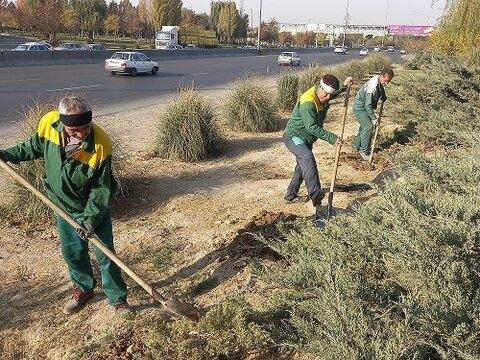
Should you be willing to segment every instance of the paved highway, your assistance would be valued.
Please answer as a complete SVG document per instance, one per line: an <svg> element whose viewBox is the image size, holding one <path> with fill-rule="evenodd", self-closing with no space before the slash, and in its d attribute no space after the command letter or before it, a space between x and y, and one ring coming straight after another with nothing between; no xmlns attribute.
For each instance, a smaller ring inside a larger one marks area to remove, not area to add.
<svg viewBox="0 0 480 360"><path fill-rule="evenodd" d="M176 90L181 86L190 85L194 80L196 89L221 88L238 76L244 74L265 74L274 75L286 70L286 67L279 67L276 62L277 55L222 58L206 58L171 60L160 60L159 65L160 69L157 76L141 75L134 77L119 75L112 76L104 70L103 64L47 66L7 68L0 68L0 133L13 129L23 108L37 101L55 100L66 94L82 94L95 104L96 114L111 112L120 105L124 109L141 105L151 104ZM345 55L336 55L332 53L308 54L301 55L302 63L315 62L327 65L340 63L360 57L357 50ZM392 59L396 62L401 62L399 53L391 53ZM288 71L298 71L298 68L289 68Z"/></svg>

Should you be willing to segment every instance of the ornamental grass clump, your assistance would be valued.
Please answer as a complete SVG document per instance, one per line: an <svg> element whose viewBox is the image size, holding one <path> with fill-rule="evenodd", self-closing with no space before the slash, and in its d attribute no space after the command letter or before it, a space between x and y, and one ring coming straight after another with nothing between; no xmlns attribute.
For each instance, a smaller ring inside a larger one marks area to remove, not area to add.
<svg viewBox="0 0 480 360"><path fill-rule="evenodd" d="M299 77L299 81L298 88L299 94L302 94L313 86L318 84L323 76L327 74L326 69L318 64L310 63L306 69L300 72Z"/></svg>
<svg viewBox="0 0 480 360"><path fill-rule="evenodd" d="M279 130L281 126L280 118L276 106L275 95L268 86L263 83L261 79L251 76L247 76L236 80L233 84L233 88L229 95L225 108L226 126L231 130L236 131L256 133L266 132Z"/></svg>
<svg viewBox="0 0 480 360"><path fill-rule="evenodd" d="M380 72L383 68L391 67L392 63L391 59L387 56L383 54L379 53L372 53L367 56L363 61L366 65L366 69L369 74L372 74L376 72Z"/></svg>
<svg viewBox="0 0 480 360"><path fill-rule="evenodd" d="M4 199L7 216L18 221L24 222L27 228L32 228L39 224L45 223L50 221L50 212L49 208L27 189L23 186L12 179L9 179ZM20 130L18 138L20 142L24 141L37 131L38 123L42 116L52 109L53 105L49 103L36 103L32 106L24 109L20 123ZM15 166L15 170L25 178L30 183L44 194L46 193L43 180L45 176L44 163L43 159L38 159L33 161L23 162L19 166Z"/></svg>
<svg viewBox="0 0 480 360"><path fill-rule="evenodd" d="M295 105L298 99L298 92L299 78L297 74L292 72L285 72L279 79L277 84L278 94L278 103L280 110L285 111L291 111Z"/></svg>
<svg viewBox="0 0 480 360"><path fill-rule="evenodd" d="M189 87L181 92L177 99L168 106L165 112L158 117L159 123L156 144L156 150L159 157L190 162L198 161L212 156L218 153L219 147L219 137L215 121L215 113L212 105L197 92Z"/></svg>

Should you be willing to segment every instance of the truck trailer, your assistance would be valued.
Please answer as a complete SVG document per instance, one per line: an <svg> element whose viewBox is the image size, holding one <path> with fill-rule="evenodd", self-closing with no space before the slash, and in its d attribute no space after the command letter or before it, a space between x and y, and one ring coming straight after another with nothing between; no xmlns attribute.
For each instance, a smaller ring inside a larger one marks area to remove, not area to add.
<svg viewBox="0 0 480 360"><path fill-rule="evenodd" d="M194 45L199 48L214 48L218 46L218 41L215 32L195 27L180 28L179 26L162 26L162 29L156 33L155 44L155 49L174 49L181 45L181 46Z"/></svg>

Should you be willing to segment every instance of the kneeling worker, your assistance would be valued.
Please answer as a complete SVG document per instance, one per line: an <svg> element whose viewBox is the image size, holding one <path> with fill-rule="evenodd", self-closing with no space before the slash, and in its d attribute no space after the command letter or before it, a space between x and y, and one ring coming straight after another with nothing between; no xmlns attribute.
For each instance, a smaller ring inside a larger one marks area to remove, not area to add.
<svg viewBox="0 0 480 360"><path fill-rule="evenodd" d="M321 188L320 180L316 162L312 150L313 144L317 139L321 139L331 144L343 144L343 141L336 135L331 132L324 129L323 126L329 106L329 101L337 96L345 90L347 85L351 85L353 81L351 77L347 78L344 83L345 86L340 86L339 80L334 75L325 75L318 84L303 93L294 108L290 118L286 126L284 137L284 142L289 151L295 155L296 161L296 166L291 181L284 198L287 203L299 202L298 191L304 179L309 196L316 210L315 219L321 219L321 202L325 195Z"/></svg>
<svg viewBox="0 0 480 360"><path fill-rule="evenodd" d="M74 285L72 297L65 305L64 312L70 314L78 310L94 296L95 281L88 251L88 243L84 240L95 233L104 244L114 252L111 218L109 208L111 198L117 189L111 166L112 146L107 134L92 122L92 111L84 99L72 96L63 98L59 104L58 111L51 111L42 117L36 131L26 141L6 150L0 150L0 159L16 164L43 157L45 164L45 187L49 198L83 226L79 232L58 215L57 220L62 253L68 268L71 280ZM127 303L127 289L118 266L99 250L94 247L97 259L101 268L102 285L109 302L114 307L116 315L125 314L131 311Z"/></svg>
<svg viewBox="0 0 480 360"><path fill-rule="evenodd" d="M370 150L370 145L374 128L377 124L378 119L374 112L377 107L379 100L386 101L387 98L385 90L385 86L394 78L394 72L391 68L387 68L382 70L381 74L373 77L360 88L355 98L353 108L355 116L359 124L359 131L353 144L354 149L358 151L360 156L367 161L369 160Z"/></svg>

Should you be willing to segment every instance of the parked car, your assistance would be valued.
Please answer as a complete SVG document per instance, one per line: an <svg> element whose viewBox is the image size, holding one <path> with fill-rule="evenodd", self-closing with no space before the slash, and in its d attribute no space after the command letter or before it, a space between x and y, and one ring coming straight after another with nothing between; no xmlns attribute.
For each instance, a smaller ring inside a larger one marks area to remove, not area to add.
<svg viewBox="0 0 480 360"><path fill-rule="evenodd" d="M337 54L346 54L347 52L347 48L342 46L338 46L334 48L334 53Z"/></svg>
<svg viewBox="0 0 480 360"><path fill-rule="evenodd" d="M360 55L363 56L367 56L369 54L369 50L366 48L362 48L360 51Z"/></svg>
<svg viewBox="0 0 480 360"><path fill-rule="evenodd" d="M110 72L114 75L118 73L126 73L135 76L140 73L150 73L154 75L159 71L158 62L157 62L150 59L142 53L138 52L115 52L110 58L105 60L105 70Z"/></svg>
<svg viewBox="0 0 480 360"><path fill-rule="evenodd" d="M75 50L81 50L82 48L82 44L78 43L62 43L60 44L53 49L58 50L62 50L66 51Z"/></svg>
<svg viewBox="0 0 480 360"><path fill-rule="evenodd" d="M45 44L33 42L27 42L29 43L24 43L19 45L12 50L16 51L49 51L48 47Z"/></svg>
<svg viewBox="0 0 480 360"><path fill-rule="evenodd" d="M401 49L400 52L400 54L404 55L408 52L404 49Z"/></svg>
<svg viewBox="0 0 480 360"><path fill-rule="evenodd" d="M105 46L101 44L86 44L82 46L82 50L97 51L102 51L107 50Z"/></svg>
<svg viewBox="0 0 480 360"><path fill-rule="evenodd" d="M387 49L388 52L395 52L395 48L393 46L389 46Z"/></svg>
<svg viewBox="0 0 480 360"><path fill-rule="evenodd" d="M278 65L282 65L299 66L301 62L301 60L299 56L298 56L296 52L282 52L278 57Z"/></svg>
<svg viewBox="0 0 480 360"><path fill-rule="evenodd" d="M378 52L382 50L381 49L379 46L375 46L377 47L374 47L374 51Z"/></svg>
<svg viewBox="0 0 480 360"><path fill-rule="evenodd" d="M52 45L46 42L43 41L39 43L45 46L46 46L49 51L53 51L54 49Z"/></svg>
<svg viewBox="0 0 480 360"><path fill-rule="evenodd" d="M183 46L179 45L169 45L165 47L164 50L183 50L184 48Z"/></svg>
<svg viewBox="0 0 480 360"><path fill-rule="evenodd" d="M198 49L198 46L193 44L188 44L183 48L186 49L190 50L194 50Z"/></svg>

